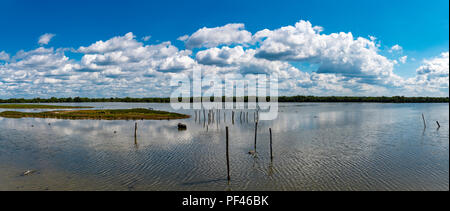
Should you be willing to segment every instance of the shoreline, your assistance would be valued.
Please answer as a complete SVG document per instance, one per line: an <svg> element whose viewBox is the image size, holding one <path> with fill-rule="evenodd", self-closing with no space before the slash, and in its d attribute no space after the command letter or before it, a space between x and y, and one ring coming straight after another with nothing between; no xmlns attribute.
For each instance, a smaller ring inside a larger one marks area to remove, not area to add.
<svg viewBox="0 0 450 211"><path fill-rule="evenodd" d="M320 103L375 103L449 103L449 97L412 97L396 96L388 97L384 96L374 97L360 96L362 97L352 96L281 96L276 98L279 103L304 103ZM0 104L6 104L41 103L105 103L110 102L133 103L171 103L171 101L176 101L180 102L181 98L176 99L166 98L132 98L128 97L120 98L94 98L76 97L74 98L70 97L68 98L56 98L42 99L38 98L30 99L17 98L5 99L0 99ZM251 96L239 97L243 102L257 102L256 97ZM235 102L240 99L235 97L226 98L223 96L221 101L229 100ZM196 98L190 97L189 102L202 102L201 98ZM266 101L270 102L270 97L266 97ZM212 96L211 98L212 102L214 99Z"/></svg>

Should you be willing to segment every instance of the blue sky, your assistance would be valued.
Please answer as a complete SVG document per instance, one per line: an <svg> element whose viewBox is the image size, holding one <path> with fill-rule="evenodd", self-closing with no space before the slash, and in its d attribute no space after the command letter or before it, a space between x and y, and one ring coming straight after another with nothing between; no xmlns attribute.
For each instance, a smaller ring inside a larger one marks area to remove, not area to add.
<svg viewBox="0 0 450 211"><path fill-rule="evenodd" d="M285 26L292 26L301 20L309 21L312 25L323 27L322 34L345 32L351 32L354 38L361 37L368 39L372 36L376 37L378 54L398 63L401 57L407 56L407 62L395 65L393 72L406 80L416 76L418 68L424 65L424 61L439 58L442 53L448 52L449 41L449 4L448 0L420 1L416 0L378 1L329 0L307 1L289 0L281 1L254 0L240 1L231 0L221 1L176 1L172 0L160 1L87 1L83 0L71 1L43 1L5 0L0 2L0 22L1 28L0 51L12 58L20 51L28 52L40 48L52 48L55 52L59 49L68 48L76 49L64 51L64 55L78 63L85 54L76 50L83 46L89 46L100 40L105 41L117 36L123 36L129 32L133 33L135 40L148 45L155 45L168 41L181 51L186 49L184 42L176 39L184 35L191 35L203 27L211 28L224 26L230 23L243 23L246 30L254 35L264 29L275 30ZM308 73L315 72L317 65L311 65L309 61L303 62L288 58L279 60ZM38 44L39 37L47 33L55 34L46 45ZM448 95L448 83L436 91L436 95ZM203 46L192 50L191 58L195 59L197 52L210 48ZM72 90L71 94L102 95L101 91L85 93ZM23 93L4 93L2 97L27 96ZM4 69L13 67L12 63L17 61L8 60L3 62ZM244 49L255 49L263 43L250 46L244 44ZM415 95L420 94L399 90L398 94ZM397 44L402 49L392 53L391 48ZM325 90L319 95L338 94L340 92L329 92ZM231 48L243 43L227 43ZM144 36L152 36L148 41L141 41ZM0 87L8 87L6 80ZM430 90L422 94L433 95ZM353 90L355 95L359 94L358 90ZM383 86L389 90L393 86ZM124 95L127 93L114 93L118 95ZM46 96L45 92L38 95ZM209 47L223 47L223 45ZM31 80L39 79L35 77Z"/></svg>

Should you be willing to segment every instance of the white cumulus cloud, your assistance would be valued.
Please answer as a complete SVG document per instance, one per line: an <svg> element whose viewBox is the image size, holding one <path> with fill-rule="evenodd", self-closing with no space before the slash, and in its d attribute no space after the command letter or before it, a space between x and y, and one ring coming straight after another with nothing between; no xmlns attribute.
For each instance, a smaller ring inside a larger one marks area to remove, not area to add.
<svg viewBox="0 0 450 211"><path fill-rule="evenodd" d="M399 57L399 61L403 64L405 64L408 58L408 56L404 56L400 58Z"/></svg>
<svg viewBox="0 0 450 211"><path fill-rule="evenodd" d="M55 35L56 34L47 33L45 34L44 34L39 37L38 44L41 45L47 45Z"/></svg>
<svg viewBox="0 0 450 211"><path fill-rule="evenodd" d="M245 28L244 24L238 23L228 24L224 26L212 28L207 28L205 27L197 31L190 36L184 36L179 38L179 40L184 41L188 49L204 47L209 47L207 48L215 47L220 45L239 44L243 44L248 43L252 41L252 34L244 29Z"/></svg>
<svg viewBox="0 0 450 211"><path fill-rule="evenodd" d="M302 62L306 62L315 64L319 64L318 73L339 74L348 77L357 78L368 83L388 83L395 84L395 80L399 78L393 72L394 62L383 56L378 53L378 46L374 41L360 37L356 38L350 33L343 33L321 34L319 30L307 21L301 21L292 26L288 26L273 30L263 30L255 34L255 39L260 40L261 46L257 51L257 57L269 60L276 60Z"/></svg>
<svg viewBox="0 0 450 211"><path fill-rule="evenodd" d="M8 61L10 57L9 54L8 54L4 51L0 51L0 61Z"/></svg>
<svg viewBox="0 0 450 211"><path fill-rule="evenodd" d="M416 70L417 76L413 78L407 79L405 87L413 93L423 93L434 94L439 93L444 96L449 94L449 52L443 52L440 56L430 59L424 60L422 65Z"/></svg>
<svg viewBox="0 0 450 211"><path fill-rule="evenodd" d="M390 52L392 53L398 51L402 51L403 49L404 48L397 44L393 46L392 46L389 51Z"/></svg>
<svg viewBox="0 0 450 211"><path fill-rule="evenodd" d="M151 36L146 36L142 37L143 42L144 41L147 41L151 39Z"/></svg>

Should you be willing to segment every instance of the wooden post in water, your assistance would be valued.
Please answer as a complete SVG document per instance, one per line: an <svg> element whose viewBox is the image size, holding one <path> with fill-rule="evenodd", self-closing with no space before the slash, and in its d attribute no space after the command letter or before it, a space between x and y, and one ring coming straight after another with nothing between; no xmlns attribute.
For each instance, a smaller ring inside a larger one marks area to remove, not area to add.
<svg viewBox="0 0 450 211"><path fill-rule="evenodd" d="M273 156L272 145L272 130L273 129L269 128L270 140L270 154L271 162L273 160Z"/></svg>
<svg viewBox="0 0 450 211"><path fill-rule="evenodd" d="M424 128L428 127L426 125L426 123L425 118L423 113L422 112L422 117L424 125Z"/></svg>
<svg viewBox="0 0 450 211"><path fill-rule="evenodd" d="M232 112L232 123L234 126L234 116L235 112L233 110Z"/></svg>
<svg viewBox="0 0 450 211"><path fill-rule="evenodd" d="M203 122L203 128L205 128L206 122L206 114L204 109L203 112L203 117L204 115Z"/></svg>
<svg viewBox="0 0 450 211"><path fill-rule="evenodd" d="M137 127L138 123L136 121L135 123L135 131L134 132L135 144L137 144Z"/></svg>
<svg viewBox="0 0 450 211"><path fill-rule="evenodd" d="M227 169L227 177L229 183L230 180L230 172L229 157L229 131L227 126L226 128L226 153Z"/></svg>
<svg viewBox="0 0 450 211"><path fill-rule="evenodd" d="M254 148L254 152L256 153L257 139L257 133L258 121L255 121L255 133Z"/></svg>
<svg viewBox="0 0 450 211"><path fill-rule="evenodd" d="M436 122L438 126L438 129L441 127L439 122L437 120Z"/></svg>

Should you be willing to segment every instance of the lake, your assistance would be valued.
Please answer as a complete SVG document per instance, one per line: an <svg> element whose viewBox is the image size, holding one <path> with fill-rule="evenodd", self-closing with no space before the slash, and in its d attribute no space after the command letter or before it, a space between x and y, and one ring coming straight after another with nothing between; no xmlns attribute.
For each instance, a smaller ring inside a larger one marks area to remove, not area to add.
<svg viewBox="0 0 450 211"><path fill-rule="evenodd" d="M220 190L251 191L271 190L449 190L449 104L382 104L360 103L280 103L278 119L271 121L260 121L257 130L257 153L255 157L248 153L254 146L255 127L253 110L249 110L249 119L241 118L240 111L236 111L234 126L231 121L231 111L227 111L225 120L221 110L221 118L216 117L213 122L196 120L193 110L174 111L191 115L191 119L154 121L60 120L56 119L12 119L0 118L0 190ZM169 104L82 103L61 105L92 106L105 109L132 108L151 108L159 110L173 111ZM231 183L227 182L225 147L225 126L229 127ZM273 133L273 162L270 158L269 127ZM178 131L177 123L187 124L187 130ZM427 129L423 126L422 112L427 120ZM36 170L32 174L21 176L26 170ZM135 122L138 123L137 139L134 136ZM436 120L442 125L438 130Z"/></svg>

